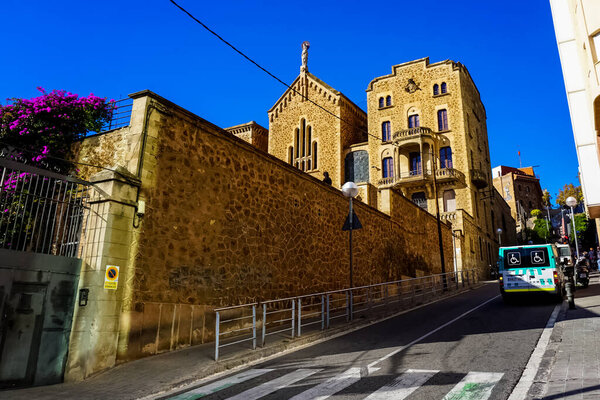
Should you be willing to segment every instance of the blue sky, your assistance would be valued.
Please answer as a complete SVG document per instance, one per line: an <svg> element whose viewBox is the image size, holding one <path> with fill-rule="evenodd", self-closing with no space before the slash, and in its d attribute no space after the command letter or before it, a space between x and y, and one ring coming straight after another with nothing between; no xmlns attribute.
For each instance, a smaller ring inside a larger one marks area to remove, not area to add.
<svg viewBox="0 0 600 400"><path fill-rule="evenodd" d="M479 90L486 109L492 167L501 164L518 167L517 151L521 150L522 166L535 165L543 188L548 188L553 195L566 183L577 183L577 162L564 86L548 0L508 0L501 2L474 0L439 1L435 0L385 2L343 1L240 1L218 2L178 0L182 6L284 81L291 83L299 72L302 40L310 41L309 70L366 110L366 87L373 78L390 73L393 65L428 56L431 62L449 59L466 64ZM253 120L268 128L267 112L284 90L283 86L252 65L178 10L167 0L41 1L3 0L0 15L3 36L0 89L0 98L36 96L36 86L118 99L138 90L149 89L221 127L226 127Z"/></svg>

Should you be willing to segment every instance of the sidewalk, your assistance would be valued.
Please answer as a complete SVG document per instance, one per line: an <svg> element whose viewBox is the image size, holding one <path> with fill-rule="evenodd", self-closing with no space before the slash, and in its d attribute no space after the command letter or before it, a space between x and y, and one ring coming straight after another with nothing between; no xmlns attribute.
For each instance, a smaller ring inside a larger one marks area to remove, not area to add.
<svg viewBox="0 0 600 400"><path fill-rule="evenodd" d="M124 400L151 398L208 377L240 367L246 366L250 363L274 355L279 355L288 350L296 350L304 346L313 344L326 339L346 334L377 322L444 299L471 290L467 288L410 308L382 314L373 314L366 318L357 318L351 323L341 323L324 331L303 332L302 337L293 339L281 338L267 343L264 348L250 349L248 345L232 346L222 351L219 362L214 362L214 342L145 358L123 364L80 382L53 385L11 390L0 391L0 398L5 400L98 399ZM471 289L479 288L480 283Z"/></svg>
<svg viewBox="0 0 600 400"><path fill-rule="evenodd" d="M600 275L596 274L592 275L590 286L585 289L579 288L575 294L576 310L569 310L564 303L553 330L545 355L544 360L536 378L537 391L543 395L531 398L548 400L561 399L600 399Z"/></svg>

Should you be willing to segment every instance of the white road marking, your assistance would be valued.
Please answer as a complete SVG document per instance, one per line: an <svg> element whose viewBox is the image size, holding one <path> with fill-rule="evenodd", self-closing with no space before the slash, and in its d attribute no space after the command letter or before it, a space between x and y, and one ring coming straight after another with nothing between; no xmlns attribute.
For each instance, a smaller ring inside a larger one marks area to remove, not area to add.
<svg viewBox="0 0 600 400"><path fill-rule="evenodd" d="M229 400L255 400L288 386L291 385L322 370L320 369L299 369L280 377L264 383L260 385L245 391L228 399Z"/></svg>
<svg viewBox="0 0 600 400"><path fill-rule="evenodd" d="M268 372L273 371L273 369L251 369L204 386L200 387L170 398L170 400L190 400L197 399L221 390L257 377Z"/></svg>
<svg viewBox="0 0 600 400"><path fill-rule="evenodd" d="M552 331L562 304L557 304L550 317L539 339L535 349L532 353L525 369L520 379L508 399L509 400L516 400L525 399L530 388L533 383L552 333Z"/></svg>
<svg viewBox="0 0 600 400"><path fill-rule="evenodd" d="M453 389L444 396L443 400L487 400L491 395L492 390L495 385L502 377L504 373L502 373L469 372Z"/></svg>
<svg viewBox="0 0 600 400"><path fill-rule="evenodd" d="M440 371L436 370L416 370L410 369L398 377L391 383L382 387L378 390L370 395L364 400L401 400L405 399L416 390L437 373Z"/></svg>
<svg viewBox="0 0 600 400"><path fill-rule="evenodd" d="M365 369L361 375L361 368L351 368L346 371L333 377L322 383L295 396L291 400L322 400L327 398L353 384L360 380L363 374L366 375L376 372L380 368L372 368L367 371Z"/></svg>
<svg viewBox="0 0 600 400"><path fill-rule="evenodd" d="M402 351L415 344L455 322L472 312L482 307L488 303L500 297L500 295L496 296L465 312L457 317L433 330L422 336L414 340L406 345L402 346L373 362L368 365L369 370L375 365L385 360Z"/></svg>

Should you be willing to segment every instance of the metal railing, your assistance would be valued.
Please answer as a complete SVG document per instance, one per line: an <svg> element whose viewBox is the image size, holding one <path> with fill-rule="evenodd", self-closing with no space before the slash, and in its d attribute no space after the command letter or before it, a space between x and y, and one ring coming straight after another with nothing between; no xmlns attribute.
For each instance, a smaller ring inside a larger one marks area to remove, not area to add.
<svg viewBox="0 0 600 400"><path fill-rule="evenodd" d="M104 132L130 125L130 121L133 103L133 99L129 98L117 100L114 103L114 108L112 114L112 118L105 124L101 128L99 132Z"/></svg>
<svg viewBox="0 0 600 400"><path fill-rule="evenodd" d="M215 360L218 361L220 348L247 342L252 342L252 349L256 349L259 338L261 347L265 345L268 336L282 334L291 339L302 336L303 328L316 327L322 330L329 329L333 321L340 319L350 322L356 316L382 309L400 309L420 304L428 298L454 291L476 283L477 277L472 269L463 271L446 273L363 286L266 301L220 308L215 309ZM257 319L257 309L261 309L261 316Z"/></svg>
<svg viewBox="0 0 600 400"><path fill-rule="evenodd" d="M71 257L77 257L84 221L84 215L89 215L86 211L89 195L89 184L81 180L19 162L0 156L0 248L12 250L26 251Z"/></svg>

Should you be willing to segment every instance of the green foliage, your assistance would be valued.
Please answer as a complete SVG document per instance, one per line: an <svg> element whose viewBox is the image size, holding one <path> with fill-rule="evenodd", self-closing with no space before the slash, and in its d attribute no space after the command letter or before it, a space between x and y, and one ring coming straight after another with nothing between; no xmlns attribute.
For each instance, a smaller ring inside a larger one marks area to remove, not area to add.
<svg viewBox="0 0 600 400"><path fill-rule="evenodd" d="M539 219L542 215L542 211L538 209L534 209L532 210L531 211L531 216Z"/></svg>
<svg viewBox="0 0 600 400"><path fill-rule="evenodd" d="M556 199L556 203L561 206L566 206L566 199L571 196L575 198L579 204L584 201L581 186L574 186L572 183L564 185L563 189L560 190Z"/></svg>
<svg viewBox="0 0 600 400"><path fill-rule="evenodd" d="M547 208L551 208L551 202L552 196L548 190L546 189L543 190L542 199L542 204Z"/></svg>
<svg viewBox="0 0 600 400"><path fill-rule="evenodd" d="M575 224L577 231L578 242L581 246L580 251L582 252L585 250L596 246L596 229L594 221L588 219L586 213L580 213L575 215ZM570 240L571 243L574 244L574 235L571 235ZM571 230L572 228L572 222L571 224Z"/></svg>

